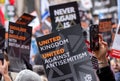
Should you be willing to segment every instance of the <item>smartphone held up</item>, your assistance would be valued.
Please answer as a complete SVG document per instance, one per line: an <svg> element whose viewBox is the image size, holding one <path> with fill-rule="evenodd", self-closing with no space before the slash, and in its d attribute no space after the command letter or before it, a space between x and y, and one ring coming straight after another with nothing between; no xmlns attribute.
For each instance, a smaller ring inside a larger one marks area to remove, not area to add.
<svg viewBox="0 0 120 81"><path fill-rule="evenodd" d="M91 25L90 28L90 49L93 51L99 50L99 34L98 36L99 32L99 28L98 25Z"/></svg>

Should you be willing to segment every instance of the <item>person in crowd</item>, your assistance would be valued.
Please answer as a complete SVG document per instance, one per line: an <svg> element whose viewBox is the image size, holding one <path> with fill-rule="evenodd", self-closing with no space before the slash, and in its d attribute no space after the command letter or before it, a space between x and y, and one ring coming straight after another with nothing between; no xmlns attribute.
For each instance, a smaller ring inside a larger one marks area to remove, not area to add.
<svg viewBox="0 0 120 81"><path fill-rule="evenodd" d="M4 63L3 64L1 59L0 62L0 74L3 76L4 80L5 81L12 81L10 77L8 72L8 68L9 62L5 60L4 59Z"/></svg>
<svg viewBox="0 0 120 81"><path fill-rule="evenodd" d="M44 81L48 81L46 76L45 71L43 65L34 65L33 67L33 71L37 73L39 76L40 74L41 79Z"/></svg>
<svg viewBox="0 0 120 81"><path fill-rule="evenodd" d="M17 72L10 72L10 71L8 71L9 69L10 62L8 57L8 54L7 54L7 49L4 49L4 52L3 53L4 53L4 56L3 56L5 62L2 61L1 59L2 65L0 65L2 69L0 69L4 71L4 69L5 69L8 75L8 77L10 77L10 78L8 78L7 81L8 79L11 79L11 81L14 81L15 78L17 74ZM1 77L1 81L5 81L5 79L6 77L3 76ZM2 67L4 67L3 69ZM8 68L8 70L6 68ZM1 72L0 73L2 74ZM0 55L1 55L1 54ZM0 56L1 57L1 56ZM4 63L4 64L3 64Z"/></svg>
<svg viewBox="0 0 120 81"><path fill-rule="evenodd" d="M39 52L37 45L36 38L35 40L36 36L34 35L32 35L31 45L30 56L30 63L33 67L34 63L35 65L34 61L35 57Z"/></svg>
<svg viewBox="0 0 120 81"><path fill-rule="evenodd" d="M99 19L98 15L94 14L92 20L93 24L99 24Z"/></svg>
<svg viewBox="0 0 120 81"><path fill-rule="evenodd" d="M97 70L97 74L100 80L101 81L115 81L115 78L113 73L108 62L108 60L106 56L107 50L108 50L107 43L103 41L101 36L100 35L100 39L99 43L100 47L98 51L94 51L95 57L97 58L99 66L99 69ZM23 70L19 73L18 74L15 80L16 81L42 81L40 75L39 75L36 73L32 71L28 70ZM8 65L7 61L4 61L4 62L3 66L1 60L0 62L0 72L4 78L5 81L11 81L11 79L9 75L8 74Z"/></svg>
<svg viewBox="0 0 120 81"><path fill-rule="evenodd" d="M99 43L99 50L97 51L93 51L93 53L94 53L96 58L97 58L99 66L99 69L97 70L97 74L100 80L101 81L115 81L115 78L112 70L111 69L110 64L109 66L108 60L106 56L108 49L107 43L103 41L103 39L101 35L99 35L99 40L100 38Z"/></svg>
<svg viewBox="0 0 120 81"><path fill-rule="evenodd" d="M36 65L42 65L43 63L42 64L42 59L39 53L37 54L36 55L34 59L35 66Z"/></svg>
<svg viewBox="0 0 120 81"><path fill-rule="evenodd" d="M42 81L40 76L36 73L30 70L24 69L26 70L21 70L23 71L19 72L15 80L13 81Z"/></svg>
<svg viewBox="0 0 120 81"><path fill-rule="evenodd" d="M113 70L115 77L116 81L120 81L120 59L113 58L110 62L111 63L111 67Z"/></svg>
<svg viewBox="0 0 120 81"><path fill-rule="evenodd" d="M47 35L51 33L52 32L51 21L50 16L48 16L44 22L42 24L41 30L43 34L43 35Z"/></svg>
<svg viewBox="0 0 120 81"><path fill-rule="evenodd" d="M22 70L21 73L20 71L14 81L44 81L40 78L42 77L40 76L36 73L30 70L24 69L26 70ZM12 79L11 79L9 74L8 71L8 65L9 65L7 61L5 60L4 59L4 63L3 65L1 59L0 62L0 72L4 79L3 81L12 81Z"/></svg>

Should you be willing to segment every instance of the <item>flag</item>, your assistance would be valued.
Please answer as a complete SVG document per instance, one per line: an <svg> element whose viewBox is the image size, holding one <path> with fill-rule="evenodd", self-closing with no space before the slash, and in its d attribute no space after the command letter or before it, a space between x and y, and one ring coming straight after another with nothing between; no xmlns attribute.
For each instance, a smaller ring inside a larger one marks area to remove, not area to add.
<svg viewBox="0 0 120 81"><path fill-rule="evenodd" d="M49 3L48 0L41 0L41 15L42 23L49 15L49 9L48 11L49 7Z"/></svg>
<svg viewBox="0 0 120 81"><path fill-rule="evenodd" d="M4 26L5 22L4 14L1 7L0 10L0 24Z"/></svg>

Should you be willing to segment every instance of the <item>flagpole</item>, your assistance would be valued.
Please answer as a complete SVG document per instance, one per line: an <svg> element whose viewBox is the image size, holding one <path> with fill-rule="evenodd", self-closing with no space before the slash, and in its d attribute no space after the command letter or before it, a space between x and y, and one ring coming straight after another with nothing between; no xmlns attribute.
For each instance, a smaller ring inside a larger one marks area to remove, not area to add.
<svg viewBox="0 0 120 81"><path fill-rule="evenodd" d="M35 9L38 15L38 17L41 25L41 0L35 0Z"/></svg>
<svg viewBox="0 0 120 81"><path fill-rule="evenodd" d="M120 0L116 0L119 2L117 2L118 8L118 21L120 25Z"/></svg>

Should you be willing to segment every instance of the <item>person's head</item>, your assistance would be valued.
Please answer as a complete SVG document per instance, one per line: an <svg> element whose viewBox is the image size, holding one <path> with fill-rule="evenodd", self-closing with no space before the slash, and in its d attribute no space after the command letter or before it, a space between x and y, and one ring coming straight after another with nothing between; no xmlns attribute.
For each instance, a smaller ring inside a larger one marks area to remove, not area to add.
<svg viewBox="0 0 120 81"><path fill-rule="evenodd" d="M33 71L39 75L41 76L42 81L48 81L47 77L45 73L45 69L44 69L43 65L34 65L33 67Z"/></svg>
<svg viewBox="0 0 120 81"><path fill-rule="evenodd" d="M120 70L120 60L115 58L110 61L111 65L112 68L114 72L119 72Z"/></svg>
<svg viewBox="0 0 120 81"><path fill-rule="evenodd" d="M51 29L46 22L49 22L47 21L43 23L42 22L42 26L41 29L43 34L46 35L51 33Z"/></svg>
<svg viewBox="0 0 120 81"><path fill-rule="evenodd" d="M32 71L28 70L23 70L20 72L19 73L16 78L15 81L42 81L40 76L36 73Z"/></svg>
<svg viewBox="0 0 120 81"><path fill-rule="evenodd" d="M43 65L34 65L33 67L33 71L38 74L41 75L45 75L45 71Z"/></svg>
<svg viewBox="0 0 120 81"><path fill-rule="evenodd" d="M49 29L45 29L42 31L44 35L50 34L50 33Z"/></svg>
<svg viewBox="0 0 120 81"><path fill-rule="evenodd" d="M90 23L90 21L88 20L81 20L81 24L82 28L87 29L89 27Z"/></svg>

